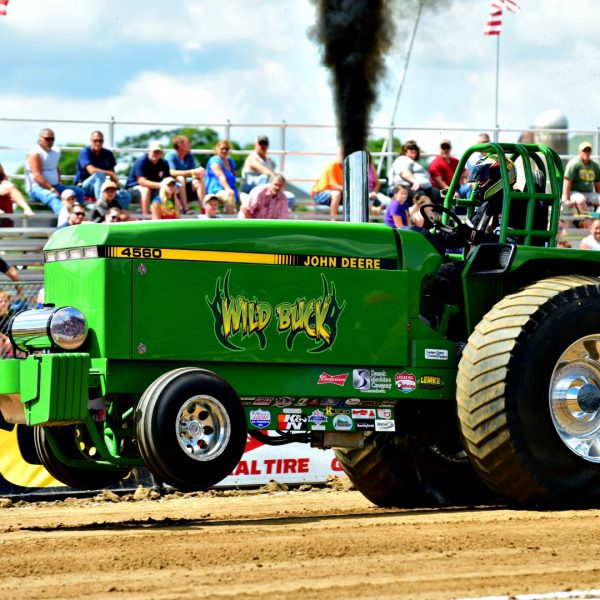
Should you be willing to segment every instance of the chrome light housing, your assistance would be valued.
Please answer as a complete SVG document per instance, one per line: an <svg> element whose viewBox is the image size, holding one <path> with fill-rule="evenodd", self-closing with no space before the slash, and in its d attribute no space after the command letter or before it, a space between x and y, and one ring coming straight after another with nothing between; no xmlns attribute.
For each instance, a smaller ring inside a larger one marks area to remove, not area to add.
<svg viewBox="0 0 600 600"><path fill-rule="evenodd" d="M59 308L47 308L23 311L13 317L10 327L10 339L15 346L24 351L47 349L55 346L65 350L75 350L82 346L87 337L88 327L84 315L76 308L68 306Z"/></svg>

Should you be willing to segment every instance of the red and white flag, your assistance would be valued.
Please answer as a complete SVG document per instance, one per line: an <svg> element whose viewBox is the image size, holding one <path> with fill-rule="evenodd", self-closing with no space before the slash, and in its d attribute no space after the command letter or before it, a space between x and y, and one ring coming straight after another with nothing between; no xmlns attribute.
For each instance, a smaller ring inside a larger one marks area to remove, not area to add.
<svg viewBox="0 0 600 600"><path fill-rule="evenodd" d="M513 0L492 0L490 10L490 14L484 30L484 35L500 35L502 27L502 12L505 7L509 12L517 13L521 11L520 6Z"/></svg>
<svg viewBox="0 0 600 600"><path fill-rule="evenodd" d="M0 16L5 16L7 13L7 7L9 0L0 0Z"/></svg>

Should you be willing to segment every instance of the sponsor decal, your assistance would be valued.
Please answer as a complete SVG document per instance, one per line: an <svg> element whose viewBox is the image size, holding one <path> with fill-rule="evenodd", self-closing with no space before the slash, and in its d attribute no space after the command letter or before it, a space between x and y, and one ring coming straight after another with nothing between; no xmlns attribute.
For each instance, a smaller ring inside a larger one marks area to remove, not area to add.
<svg viewBox="0 0 600 600"><path fill-rule="evenodd" d="M349 375L348 373L333 375L323 372L319 377L317 384L321 385L322 384L334 384L340 386L344 386L345 383Z"/></svg>
<svg viewBox="0 0 600 600"><path fill-rule="evenodd" d="M374 409L370 408L360 408L356 409L351 409L351 417L354 419L376 419L376 413Z"/></svg>
<svg viewBox="0 0 600 600"><path fill-rule="evenodd" d="M281 430L297 430L295 431L307 430L307 417L303 415L299 414L278 414L278 429Z"/></svg>
<svg viewBox="0 0 600 600"><path fill-rule="evenodd" d="M339 403L339 406L357 406L362 404L361 400L357 398L350 398L344 400Z"/></svg>
<svg viewBox="0 0 600 600"><path fill-rule="evenodd" d="M325 407L324 412L325 414L329 416L336 415L340 414L349 416L350 412L348 409L339 408Z"/></svg>
<svg viewBox="0 0 600 600"><path fill-rule="evenodd" d="M326 430L326 426L323 424L311 424L310 426L310 430L313 431L324 431Z"/></svg>
<svg viewBox="0 0 600 600"><path fill-rule="evenodd" d="M253 404L256 406L260 406L262 405L267 406L271 405L274 399L275 398L269 397L257 397L256 399L255 397Z"/></svg>
<svg viewBox="0 0 600 600"><path fill-rule="evenodd" d="M395 431L395 423L393 420L381 419L375 419L375 431L381 432L382 431Z"/></svg>
<svg viewBox="0 0 600 600"><path fill-rule="evenodd" d="M294 403L295 406L301 406L299 407L306 406L307 406L309 402L309 399L307 398L297 398Z"/></svg>
<svg viewBox="0 0 600 600"><path fill-rule="evenodd" d="M424 355L425 359L430 360L448 360L448 349L425 349Z"/></svg>
<svg viewBox="0 0 600 600"><path fill-rule="evenodd" d="M298 299L293 303L283 302L274 307L269 303L255 298L247 298L241 295L232 295L230 291L230 280L231 270L228 270L222 279L218 277L215 286L215 294L211 300L207 295L205 299L213 314L215 334L219 343L229 350L241 351L245 349L240 343L252 335L257 338L260 349L265 349L267 345L266 330L273 321L277 332L287 334L286 343L287 350L292 350L296 337L301 334L315 343L315 347L307 351L313 353L322 352L332 347L337 336L337 322L347 303L338 303L335 285L322 274L323 291L320 297L308 300L304 298Z"/></svg>
<svg viewBox="0 0 600 600"><path fill-rule="evenodd" d="M353 426L353 422L351 418L347 415L341 414L337 414L333 419L333 426L335 430L340 431L350 431Z"/></svg>
<svg viewBox="0 0 600 600"><path fill-rule="evenodd" d="M280 398L276 398L274 404L274 406L280 407L284 407L289 406L293 404L293 399L288 397L284 397Z"/></svg>
<svg viewBox="0 0 600 600"><path fill-rule="evenodd" d="M294 473L309 473L310 459L306 457L304 458L265 458L261 460L241 460L231 474L235 476L244 475L262 475L260 474L270 475Z"/></svg>
<svg viewBox="0 0 600 600"><path fill-rule="evenodd" d="M311 267L347 268L358 269L380 270L382 267L382 259L355 257L322 256L316 255L306 255L302 257L303 259L302 266ZM389 259L385 264L389 264Z"/></svg>
<svg viewBox="0 0 600 600"><path fill-rule="evenodd" d="M271 422L271 415L269 411L259 409L257 410L250 410L250 422L252 426L259 429L263 429L269 426Z"/></svg>
<svg viewBox="0 0 600 600"><path fill-rule="evenodd" d="M319 400L319 404L323 406L335 406L338 404L338 400L333 398L323 398Z"/></svg>
<svg viewBox="0 0 600 600"><path fill-rule="evenodd" d="M319 425L327 422L328 418L322 410L316 409L308 417L308 422L314 425Z"/></svg>
<svg viewBox="0 0 600 600"><path fill-rule="evenodd" d="M300 414L302 413L302 409L293 407L294 408L285 407L287 408L283 408L283 413L288 414Z"/></svg>
<svg viewBox="0 0 600 600"><path fill-rule="evenodd" d="M387 371L374 369L354 369L352 374L353 388L364 393L386 393L390 391L392 387L392 379L388 376Z"/></svg>
<svg viewBox="0 0 600 600"><path fill-rule="evenodd" d="M421 388L426 389L438 389L444 386L444 382L442 378L438 376L430 375L422 375L419 379L419 384Z"/></svg>
<svg viewBox="0 0 600 600"><path fill-rule="evenodd" d="M413 373L408 373L405 371L401 373L396 373L395 378L396 388L404 393L410 393L416 389L416 378Z"/></svg>
<svg viewBox="0 0 600 600"><path fill-rule="evenodd" d="M375 420L370 420L358 419L360 420L355 420L356 431L357 430L367 430L374 431L375 429Z"/></svg>
<svg viewBox="0 0 600 600"><path fill-rule="evenodd" d="M377 412L377 417L380 419L391 419L392 415L392 409L388 408L384 408L386 409L378 409Z"/></svg>

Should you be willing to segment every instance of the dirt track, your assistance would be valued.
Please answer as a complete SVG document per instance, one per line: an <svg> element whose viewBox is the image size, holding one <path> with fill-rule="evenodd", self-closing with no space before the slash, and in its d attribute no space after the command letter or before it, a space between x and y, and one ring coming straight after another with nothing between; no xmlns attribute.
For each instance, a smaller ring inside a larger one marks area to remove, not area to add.
<svg viewBox="0 0 600 600"><path fill-rule="evenodd" d="M70 499L56 502L16 503L0 499L0 561L3 573L0 583L0 598L129 598L274 598L281 599L410 598L431 599L584 590L600 587L600 510L549 512L514 511L498 508L427 510L381 510L372 505L357 492L344 490L340 479L330 489L291 491L228 492L163 496L144 489L120 499L107 492L93 499Z"/></svg>

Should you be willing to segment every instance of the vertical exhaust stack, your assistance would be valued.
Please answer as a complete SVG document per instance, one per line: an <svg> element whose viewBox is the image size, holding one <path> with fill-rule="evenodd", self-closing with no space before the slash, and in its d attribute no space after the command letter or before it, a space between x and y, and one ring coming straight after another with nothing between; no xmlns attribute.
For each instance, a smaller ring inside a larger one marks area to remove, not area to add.
<svg viewBox="0 0 600 600"><path fill-rule="evenodd" d="M363 151L356 151L346 157L343 164L344 170L343 197L344 219L347 222L368 222L368 170L369 158L367 152Z"/></svg>

